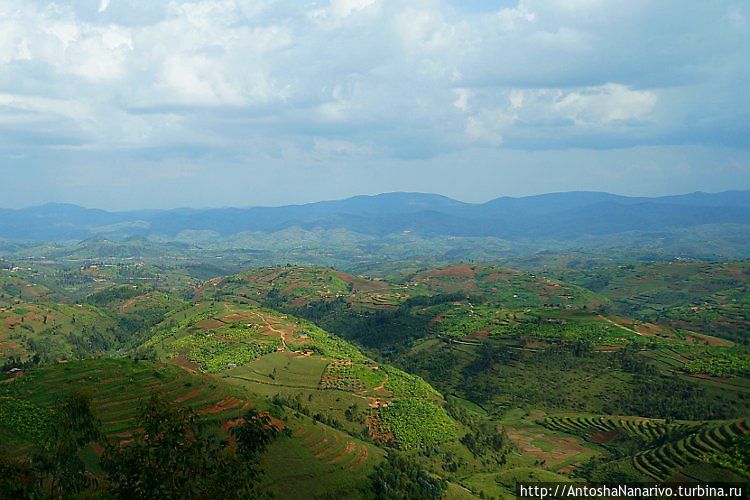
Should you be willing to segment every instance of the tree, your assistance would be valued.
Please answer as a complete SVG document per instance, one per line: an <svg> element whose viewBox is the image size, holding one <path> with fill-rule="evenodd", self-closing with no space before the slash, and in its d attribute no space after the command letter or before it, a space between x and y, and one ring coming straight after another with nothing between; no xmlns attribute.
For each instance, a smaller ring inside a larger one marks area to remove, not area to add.
<svg viewBox="0 0 750 500"><path fill-rule="evenodd" d="M447 488L447 483L440 478L430 474L417 463L392 452L384 462L376 467L375 472L371 475L372 491L377 498L400 500L412 499L417 500L442 498Z"/></svg>
<svg viewBox="0 0 750 500"><path fill-rule="evenodd" d="M0 498L12 498L17 500L39 498L41 497L41 492L39 486L39 476L29 461L18 461L0 455Z"/></svg>
<svg viewBox="0 0 750 500"><path fill-rule="evenodd" d="M47 478L44 482L49 497L56 498L68 497L93 485L95 481L92 475L87 473L84 462L80 458L80 451L90 443L100 439L99 423L92 413L90 399L87 395L80 393L73 393L70 397L59 403L49 429L49 435L41 453L36 456L34 462L37 469Z"/></svg>
<svg viewBox="0 0 750 500"><path fill-rule="evenodd" d="M108 476L114 496L121 498L180 498L249 497L257 494L258 463L261 455L279 431L270 421L269 417L251 411L230 430L231 439L221 440L209 432L205 425L191 409L173 407L155 396L142 409L140 423L145 432L127 446L109 445L102 460L102 467Z"/></svg>

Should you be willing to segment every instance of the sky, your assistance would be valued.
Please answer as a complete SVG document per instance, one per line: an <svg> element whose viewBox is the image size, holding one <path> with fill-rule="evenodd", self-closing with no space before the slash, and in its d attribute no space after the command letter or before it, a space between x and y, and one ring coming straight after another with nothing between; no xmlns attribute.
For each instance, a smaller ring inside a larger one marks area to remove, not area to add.
<svg viewBox="0 0 750 500"><path fill-rule="evenodd" d="M644 196L750 188L750 2L746 0L341 0L319 1L291 0L78 0L74 1L0 0L0 206L16 208L50 202L64 202L108 209L277 205L394 191L435 192L469 202L558 191L592 190Z"/></svg>

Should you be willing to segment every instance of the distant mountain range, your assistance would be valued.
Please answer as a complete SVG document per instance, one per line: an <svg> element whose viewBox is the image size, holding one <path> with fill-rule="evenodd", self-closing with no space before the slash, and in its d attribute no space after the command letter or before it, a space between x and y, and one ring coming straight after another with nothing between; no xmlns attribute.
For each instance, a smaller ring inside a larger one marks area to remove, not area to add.
<svg viewBox="0 0 750 500"><path fill-rule="evenodd" d="M215 233L217 237L227 237L247 232L274 233L294 228L310 231L321 230L341 230L377 238L397 234L410 234L422 236L479 237L494 237L509 241L551 239L562 241L590 237L610 237L619 233L674 231L709 225L733 225L736 234L736 225L747 226L750 235L750 191L730 191L713 194L698 192L684 195L660 197L630 197L598 192L568 192L516 198L502 197L480 204L465 203L440 195L416 193L390 193L373 196L358 196L343 200L273 207L154 210L123 212L111 212L65 204L51 204L18 210L0 209L0 239L8 241L57 241L80 240L96 236L119 237L140 236L176 239L186 232L195 231Z"/></svg>

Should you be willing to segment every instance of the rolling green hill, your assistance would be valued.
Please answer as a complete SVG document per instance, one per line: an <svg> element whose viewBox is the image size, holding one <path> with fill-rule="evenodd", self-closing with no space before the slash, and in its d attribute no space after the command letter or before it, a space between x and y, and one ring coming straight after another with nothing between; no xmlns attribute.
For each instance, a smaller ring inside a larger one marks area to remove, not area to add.
<svg viewBox="0 0 750 500"><path fill-rule="evenodd" d="M32 271L7 271L0 285L0 351L7 367L23 367L22 376L0 380L0 436L4 455L29 456L45 435L45 423L59 399L75 387L90 393L108 439L126 441L138 431L135 424L139 405L155 392L177 405L192 407L218 434L247 407L273 411L289 432L264 454L264 488L286 498L304 490L313 496L363 496L375 473L394 464L387 454L412 459L426 475L444 479L450 497L477 496L511 498L516 480L598 480L614 477L642 480L735 478L748 474L739 455L750 415L750 354L746 345L724 332L741 330L747 308L744 299L745 263L621 265L551 271L519 271L500 266L466 264L430 269L398 265L378 280L317 266L264 267L197 283L185 274L185 267L159 267L147 262L59 267L35 264ZM86 462L97 472L97 445L86 451ZM700 307L684 302L701 296Z"/></svg>
<svg viewBox="0 0 750 500"><path fill-rule="evenodd" d="M209 302L194 306L169 318L166 324L155 327L155 335L144 344L143 350L154 353L156 358L199 371L219 375L231 383L259 391L294 389L305 390L319 399L345 401L340 414L327 417L350 421L351 425L342 424L355 434L368 434L373 440L394 445L402 449L414 449L457 439L457 424L443 410L442 396L420 379L389 366L378 364L365 356L354 346L328 333L311 323L272 310L251 305Z"/></svg>
<svg viewBox="0 0 750 500"><path fill-rule="evenodd" d="M708 263L697 262L681 263L660 263L598 267L587 270L572 270L558 273L560 278L576 283L610 299L617 311L624 315L677 328L718 336L743 343L749 343L747 332L750 322L749 306L750 302L750 262Z"/></svg>

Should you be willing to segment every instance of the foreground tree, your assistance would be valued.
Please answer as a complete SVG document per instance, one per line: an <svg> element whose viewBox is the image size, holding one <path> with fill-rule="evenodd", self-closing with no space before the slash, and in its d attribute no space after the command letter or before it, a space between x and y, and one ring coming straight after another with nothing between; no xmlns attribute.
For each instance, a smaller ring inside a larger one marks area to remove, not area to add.
<svg viewBox="0 0 750 500"><path fill-rule="evenodd" d="M123 446L115 444L109 445L102 460L102 467L107 474L114 495L120 498L197 498L234 497L249 498L258 496L257 481L259 474L258 462L263 452L279 431L271 422L269 417L251 411L230 430L230 440L221 439L212 434L192 410L174 407L159 398L152 398L142 410L140 421L143 432L134 442Z"/></svg>
<svg viewBox="0 0 750 500"><path fill-rule="evenodd" d="M0 454L0 498L14 499L19 500L41 498L41 491L39 485L39 477L37 473L30 462L15 460Z"/></svg>
<svg viewBox="0 0 750 500"><path fill-rule="evenodd" d="M407 500L436 499L444 496L447 485L445 481L428 473L416 462L396 454L391 453L383 463L377 466L375 471L370 478L372 482L372 491L377 498L381 498L397 500Z"/></svg>
<svg viewBox="0 0 750 500"><path fill-rule="evenodd" d="M86 394L74 393L59 404L51 420L48 438L41 452L34 459L35 467L45 479L42 481L47 495L52 498L69 497L95 484L94 476L87 472L85 464L80 457L81 450L93 441L100 440L99 423L92 413L90 399Z"/></svg>

